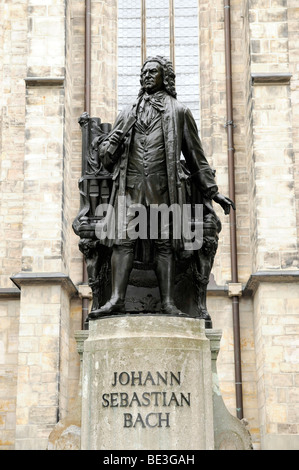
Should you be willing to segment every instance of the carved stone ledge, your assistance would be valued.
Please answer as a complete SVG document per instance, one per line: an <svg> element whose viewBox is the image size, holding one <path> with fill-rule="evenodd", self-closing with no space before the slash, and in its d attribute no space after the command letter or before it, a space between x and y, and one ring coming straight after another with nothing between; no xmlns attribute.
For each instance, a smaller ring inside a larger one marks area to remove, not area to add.
<svg viewBox="0 0 299 470"><path fill-rule="evenodd" d="M292 74L288 73L252 73L251 76L252 81L252 85L285 85L289 84L292 77Z"/></svg>
<svg viewBox="0 0 299 470"><path fill-rule="evenodd" d="M37 285L46 284L55 285L59 284L63 286L67 290L71 296L77 295L78 291L76 287L71 280L66 274L62 273L24 273L20 273L15 275L10 278L15 285L21 290L22 285Z"/></svg>
<svg viewBox="0 0 299 470"><path fill-rule="evenodd" d="M283 283L287 282L288 283L299 283L299 270L294 270L292 271L260 271L255 273L251 275L245 287L244 291L244 295L254 295L258 287L260 282Z"/></svg>
<svg viewBox="0 0 299 470"><path fill-rule="evenodd" d="M225 296L225 298L228 294L228 287L227 285L221 286L211 285L209 284L207 288L207 295L210 296Z"/></svg>
<svg viewBox="0 0 299 470"><path fill-rule="evenodd" d="M25 80L26 86L60 86L64 85L65 77L27 77L23 80Z"/></svg>
<svg viewBox="0 0 299 470"><path fill-rule="evenodd" d="M228 285L217 285L213 274L210 274L209 285L208 283L207 290L207 295L210 296L227 296L228 294Z"/></svg>
<svg viewBox="0 0 299 470"><path fill-rule="evenodd" d="M0 288L0 299L16 299L20 298L20 292L19 288Z"/></svg>

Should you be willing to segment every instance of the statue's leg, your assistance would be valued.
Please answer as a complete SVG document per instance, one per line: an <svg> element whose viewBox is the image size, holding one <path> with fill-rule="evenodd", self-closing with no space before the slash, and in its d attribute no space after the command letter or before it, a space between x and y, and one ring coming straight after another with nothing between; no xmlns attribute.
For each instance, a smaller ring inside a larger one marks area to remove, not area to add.
<svg viewBox="0 0 299 470"><path fill-rule="evenodd" d="M111 300L118 302L124 302L130 274L133 266L134 256L134 249L135 243L128 242L130 243L124 243L124 245L114 245L111 263L112 289L112 293Z"/></svg>
<svg viewBox="0 0 299 470"><path fill-rule="evenodd" d="M100 249L97 247L96 242L93 242L95 248L90 252L90 256L86 260L88 279L88 283L92 291L92 295L93 299L91 310L96 310L99 306L101 301L103 289L99 277L101 269L101 262L104 256L100 256Z"/></svg>
<svg viewBox="0 0 299 470"><path fill-rule="evenodd" d="M203 255L197 257L195 277L195 286L197 299L197 303L199 312L198 317L205 320L206 328L212 328L212 323L211 318L207 309L207 287L209 282L209 278L212 267L212 258L208 258Z"/></svg>
<svg viewBox="0 0 299 470"><path fill-rule="evenodd" d="M175 269L175 262L174 255L171 244L170 240L157 240L155 243L157 253L156 260L156 267L155 269L158 281L161 299L161 310L163 314L172 315L185 315L175 306L174 301L174 291Z"/></svg>
<svg viewBox="0 0 299 470"><path fill-rule="evenodd" d="M125 297L131 271L133 266L134 256L134 251L135 241L126 241L119 245L114 245L111 260L111 276L112 292L110 300L100 308L90 313L89 318L92 319L107 315L114 313L125 313Z"/></svg>
<svg viewBox="0 0 299 470"><path fill-rule="evenodd" d="M212 328L212 322L211 317L207 309L207 303L206 299L207 295L207 290L208 282L210 281L202 281L202 283L200 287L199 288L199 308L200 314L199 312L199 317L205 320L205 327L208 328Z"/></svg>

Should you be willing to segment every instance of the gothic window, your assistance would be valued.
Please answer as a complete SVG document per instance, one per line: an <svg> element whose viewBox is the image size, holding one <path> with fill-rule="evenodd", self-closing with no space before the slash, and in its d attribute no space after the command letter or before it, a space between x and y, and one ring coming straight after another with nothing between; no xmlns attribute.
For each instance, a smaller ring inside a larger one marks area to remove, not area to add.
<svg viewBox="0 0 299 470"><path fill-rule="evenodd" d="M136 98L140 85L139 81L141 65L147 56L164 55L172 60L176 74L176 86L179 100L190 108L199 127L200 112L199 105L199 42L198 19L198 0L118 0L118 105L119 111L126 105L131 103Z"/></svg>

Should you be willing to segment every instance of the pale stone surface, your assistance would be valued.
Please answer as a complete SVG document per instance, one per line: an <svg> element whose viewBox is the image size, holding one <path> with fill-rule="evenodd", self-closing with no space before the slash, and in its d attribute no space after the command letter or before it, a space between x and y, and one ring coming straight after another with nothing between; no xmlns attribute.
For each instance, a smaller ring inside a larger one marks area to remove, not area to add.
<svg viewBox="0 0 299 470"><path fill-rule="evenodd" d="M69 294L61 285L37 285L27 280L21 287L19 326L21 332L18 343L18 369L16 395L16 421L15 450L45 450L47 446L49 433L56 423L58 412L62 419L66 415L68 404L68 366L70 354L69 339ZM59 376L59 388L57 385Z"/></svg>
<svg viewBox="0 0 299 470"><path fill-rule="evenodd" d="M87 298L92 299L92 293L91 288L87 285L80 285L81 286L78 286L79 297L83 297Z"/></svg>
<svg viewBox="0 0 299 470"><path fill-rule="evenodd" d="M253 446L251 437L247 428L248 422L244 419L241 421L234 416L230 414L224 403L220 390L216 363L220 347L220 342L222 334L221 330L208 329L205 333L208 339L211 353L211 364L212 384L213 419L214 439L214 446L215 450L252 450ZM77 348L80 356L81 368L81 376L78 387L77 399L74 406L66 418L59 422L53 430L49 438L48 450L81 450L81 444L82 375L82 370L84 343L89 335L89 331L76 331ZM152 381L157 380L155 373L148 376L149 372L143 375L142 371L128 373L123 371L122 373L114 376L114 383L116 387L116 376L121 386L128 385L130 383L133 388L140 386L143 381L148 382L152 385ZM120 403L118 404L118 393L114 392L111 396L111 405L127 407L128 405L127 401L124 397L126 393L120 393ZM110 431L108 423L101 434L103 436ZM149 418L145 418L144 423L151 428L152 424ZM164 380L166 377L171 381L175 381L175 376L164 375ZM109 398L107 394L102 396L104 397L104 403L108 403ZM88 431L98 432L96 425L94 428L88 428ZM83 423L88 426L87 422L83 415ZM158 381L162 380L162 376L157 375ZM133 401L136 403L137 391ZM152 420L154 415L150 415ZM140 417L139 424L142 422ZM86 432L86 428L82 433ZM165 401L165 396L162 401Z"/></svg>
<svg viewBox="0 0 299 470"><path fill-rule="evenodd" d="M206 330L206 334L210 341L212 363L213 391L213 412L214 434L214 440L215 450L252 450L252 440L249 432L245 424L245 420L240 421L238 418L230 414L224 403L220 389L216 363L220 347L220 342L222 334L221 330Z"/></svg>
<svg viewBox="0 0 299 470"><path fill-rule="evenodd" d="M242 284L240 283L229 283L228 288L228 293L229 297L237 296L240 297L242 296Z"/></svg>
<svg viewBox="0 0 299 470"><path fill-rule="evenodd" d="M214 445L212 400L211 365L210 343L205 334L203 321L173 317L145 316L129 316L125 317L101 319L90 323L89 338L84 342L82 397L82 427L81 444L83 450L92 449L132 449L165 450L185 449L212 450Z"/></svg>
<svg viewBox="0 0 299 470"><path fill-rule="evenodd" d="M82 330L80 331L76 331L75 336L77 344L77 348L80 358L80 372L79 379L76 383L76 392L74 401L70 404L70 408L67 416L58 422L50 434L48 444L47 450L81 450L81 425L82 403L82 366L84 343L89 334L88 330Z"/></svg>
<svg viewBox="0 0 299 470"><path fill-rule="evenodd" d="M55 431L60 434L57 436L54 434L50 436L53 441L53 444L51 439L48 446L48 450L80 450L80 436L81 432L80 425L59 423Z"/></svg>
<svg viewBox="0 0 299 470"><path fill-rule="evenodd" d="M117 13L117 0L107 0L105 1L94 1L92 7L92 15L91 32L92 48L91 85L91 114L101 118L103 122L114 122L117 112Z"/></svg>
<svg viewBox="0 0 299 470"><path fill-rule="evenodd" d="M288 284L280 284L278 289L276 283L260 283L254 299L255 315L255 338L257 361L257 376L258 404L261 429L261 436L262 448L270 449L272 444L279 445L283 449L287 448L289 436L289 448L293 449L297 439L294 434L298 435L299 412L296 379L299 371L298 338L298 285L294 284L292 290ZM281 438L277 435L281 434Z"/></svg>
<svg viewBox="0 0 299 470"><path fill-rule="evenodd" d="M19 299L5 299L0 300L0 390L0 421L1 425L0 436L0 448L3 450L13 450L15 437L16 413L17 377L17 371L16 366L18 355L18 339L19 327L18 323L19 307ZM21 372L23 376L28 377L29 371L28 366L21 366Z"/></svg>

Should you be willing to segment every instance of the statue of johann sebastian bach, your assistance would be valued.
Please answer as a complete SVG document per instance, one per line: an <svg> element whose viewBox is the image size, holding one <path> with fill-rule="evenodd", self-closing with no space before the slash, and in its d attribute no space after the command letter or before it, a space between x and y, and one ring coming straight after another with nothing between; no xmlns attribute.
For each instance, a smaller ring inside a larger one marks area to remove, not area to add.
<svg viewBox="0 0 299 470"><path fill-rule="evenodd" d="M118 196L125 196L125 208L127 212L126 227L130 221L130 208L134 204L141 204L145 206L166 204L168 207L173 204L183 204L181 180L187 176L181 166L180 156L182 151L185 159L185 163L193 181L207 200L213 200L221 205L225 213L229 213L234 204L230 199L220 194L214 178L214 172L208 163L203 151L196 124L190 110L176 99L175 78L172 62L161 56L147 58L141 70L141 89L136 102L121 112L106 139L101 141L98 146L99 155L104 165L113 175L114 189L110 203L117 210ZM114 238L111 260L111 275L112 291L111 298L103 306L89 314L90 320L113 314L125 313L125 296L134 259L135 240L128 237L120 239ZM166 239L160 236L155 241L155 268L161 299L161 313L167 315L185 315L175 306L173 298L175 269L175 250L182 249L180 240L170 238ZM116 149L115 153L108 149Z"/></svg>

